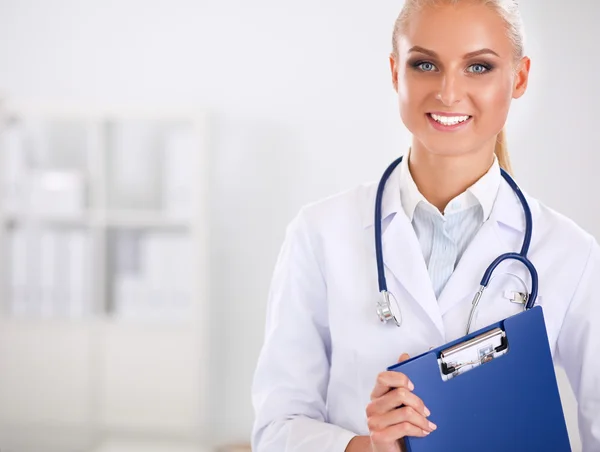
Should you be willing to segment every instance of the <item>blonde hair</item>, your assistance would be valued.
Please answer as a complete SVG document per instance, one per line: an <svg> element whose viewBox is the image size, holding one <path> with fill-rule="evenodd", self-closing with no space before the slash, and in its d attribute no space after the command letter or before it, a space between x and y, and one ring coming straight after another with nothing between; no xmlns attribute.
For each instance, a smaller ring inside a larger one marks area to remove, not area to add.
<svg viewBox="0 0 600 452"><path fill-rule="evenodd" d="M507 34L513 45L514 51L514 62L517 63L524 55L525 36L523 24L518 5L518 0L405 0L404 5L395 23L393 32L392 43L392 53L394 58L398 60L398 39L410 17L414 12L418 11L427 6L449 5L455 5L462 2L478 3L493 8L505 22L507 30ZM508 172L512 174L512 169L508 152L505 127L497 134L495 149L494 151L498 159L500 166Z"/></svg>

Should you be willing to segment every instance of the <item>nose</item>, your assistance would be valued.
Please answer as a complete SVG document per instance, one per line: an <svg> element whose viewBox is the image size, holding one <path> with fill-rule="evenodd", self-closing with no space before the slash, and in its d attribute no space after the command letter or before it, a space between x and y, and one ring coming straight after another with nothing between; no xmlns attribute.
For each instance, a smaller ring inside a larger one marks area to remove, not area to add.
<svg viewBox="0 0 600 452"><path fill-rule="evenodd" d="M460 102L462 95L460 83L459 79L455 74L447 73L442 77L441 81L441 85L438 94L436 95L436 99L442 102L445 106L449 107L458 102Z"/></svg>

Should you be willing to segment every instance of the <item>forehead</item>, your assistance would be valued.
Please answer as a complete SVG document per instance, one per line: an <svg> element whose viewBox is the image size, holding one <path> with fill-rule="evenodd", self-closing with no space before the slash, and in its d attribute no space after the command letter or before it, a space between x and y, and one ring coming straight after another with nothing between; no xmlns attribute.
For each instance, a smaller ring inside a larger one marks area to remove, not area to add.
<svg viewBox="0 0 600 452"><path fill-rule="evenodd" d="M482 4L466 2L455 5L448 5L428 6L412 14L403 32L399 37L399 53L405 53L413 46L417 45L434 51L442 57L461 57L465 54L483 48L490 48L502 57L511 58L513 47L507 33L506 23L498 13L490 7Z"/></svg>

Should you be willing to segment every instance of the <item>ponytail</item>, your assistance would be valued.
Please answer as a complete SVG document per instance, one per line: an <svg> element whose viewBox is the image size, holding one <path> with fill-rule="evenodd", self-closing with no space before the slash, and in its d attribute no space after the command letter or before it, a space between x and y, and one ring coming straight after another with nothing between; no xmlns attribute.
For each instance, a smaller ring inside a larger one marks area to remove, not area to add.
<svg viewBox="0 0 600 452"><path fill-rule="evenodd" d="M497 136L496 141L495 149L494 151L497 157L500 167L502 168L512 176L512 168L507 148L506 133L504 127Z"/></svg>

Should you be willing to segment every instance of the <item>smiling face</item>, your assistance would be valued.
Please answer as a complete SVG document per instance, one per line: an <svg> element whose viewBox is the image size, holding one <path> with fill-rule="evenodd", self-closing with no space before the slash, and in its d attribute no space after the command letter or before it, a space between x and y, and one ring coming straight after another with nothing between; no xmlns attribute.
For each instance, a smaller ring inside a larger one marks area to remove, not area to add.
<svg viewBox="0 0 600 452"><path fill-rule="evenodd" d="M507 33L506 23L496 10L477 2L465 2L455 5L428 6L412 14L398 38L397 44L398 54L389 56L394 86L398 94L399 107L402 120L414 137L413 146L423 147L433 154L446 155L457 155L476 152L493 152L496 137L505 124L512 98L519 98L526 90L530 62L527 57L515 59L515 48Z"/></svg>

